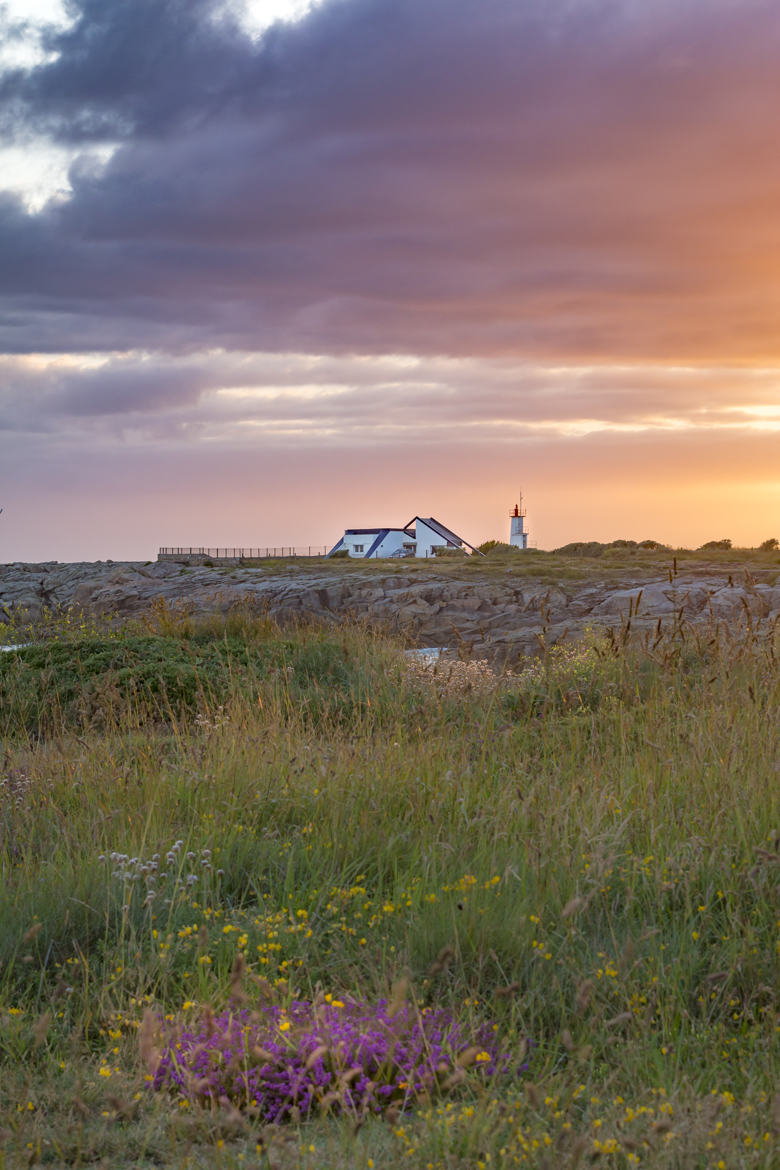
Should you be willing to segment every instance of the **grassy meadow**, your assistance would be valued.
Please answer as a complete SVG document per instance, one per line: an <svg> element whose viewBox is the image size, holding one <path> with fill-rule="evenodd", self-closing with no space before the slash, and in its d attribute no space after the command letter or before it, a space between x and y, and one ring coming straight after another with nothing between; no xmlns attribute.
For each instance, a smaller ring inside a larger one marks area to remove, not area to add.
<svg viewBox="0 0 780 1170"><path fill-rule="evenodd" d="M473 1168L508 1166L738 1168L775 1166L780 1129L778 983L780 843L780 633L683 628L643 645L609 644L595 636L500 678L482 664L459 662L426 667L385 635L362 626L285 630L240 610L219 621L159 608L145 619L112 629L63 619L49 624L41 641L0 657L0 1166ZM248 1087L261 1066L282 1080L291 1067L321 1078L307 1109L289 1100L277 1125ZM370 1019L375 1011L382 1059L374 1062L337 1022ZM332 1037L304 1052L305 1014Z"/></svg>

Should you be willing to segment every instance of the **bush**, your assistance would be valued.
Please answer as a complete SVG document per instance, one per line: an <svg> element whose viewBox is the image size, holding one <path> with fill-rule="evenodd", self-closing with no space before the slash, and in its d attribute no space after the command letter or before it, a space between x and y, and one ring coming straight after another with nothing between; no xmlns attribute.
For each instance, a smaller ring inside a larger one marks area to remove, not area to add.
<svg viewBox="0 0 780 1170"><path fill-rule="evenodd" d="M496 554L511 552L516 551L516 547L504 542L496 540L488 540L478 547L478 551L487 555L491 553Z"/></svg>
<svg viewBox="0 0 780 1170"><path fill-rule="evenodd" d="M639 542L628 539L617 539L610 542L604 543L596 541L589 541L573 542L554 550L558 554L572 556L582 556L599 557L609 550L619 550L634 551L638 549L647 550L663 550L669 547L660 542L650 539Z"/></svg>
<svg viewBox="0 0 780 1170"><path fill-rule="evenodd" d="M283 710L305 712L310 720L350 721L359 718L369 692L374 696L372 718L381 715L380 688L362 652L366 642L313 628L289 637L261 620L237 634L225 628L177 634L130 634L34 644L0 656L0 737L22 729L35 738L61 734L67 730L105 729L128 722L133 727L195 721L205 712L237 702L255 704L261 688L270 697L276 695Z"/></svg>
<svg viewBox="0 0 780 1170"><path fill-rule="evenodd" d="M720 540L713 540L706 542L699 547L699 551L716 550L722 550L724 551L732 549L732 541L727 538Z"/></svg>
<svg viewBox="0 0 780 1170"><path fill-rule="evenodd" d="M553 551L557 554L568 556L580 556L599 557L603 555L606 546L599 542L592 541L590 542L572 542Z"/></svg>
<svg viewBox="0 0 780 1170"><path fill-rule="evenodd" d="M135 635L123 638L91 637L78 642L57 641L31 645L0 659L0 697L3 714L3 731L22 724L32 736L57 733L69 726L77 728L106 726L131 710L137 721L160 721L197 711L212 688L218 693L234 678L231 668L241 663L244 673L255 656L241 642L217 641L194 645L180 638L158 635Z"/></svg>
<svg viewBox="0 0 780 1170"><path fill-rule="evenodd" d="M780 548L780 544L777 538L770 538L762 542L759 547L760 551L771 552L776 551Z"/></svg>

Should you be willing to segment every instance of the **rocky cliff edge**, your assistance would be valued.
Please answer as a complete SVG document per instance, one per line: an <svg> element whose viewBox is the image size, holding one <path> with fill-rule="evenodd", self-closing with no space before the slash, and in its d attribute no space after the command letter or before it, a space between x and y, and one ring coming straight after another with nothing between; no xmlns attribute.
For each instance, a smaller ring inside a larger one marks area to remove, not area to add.
<svg viewBox="0 0 780 1170"><path fill-rule="evenodd" d="M224 612L241 603L284 622L310 618L333 622L349 617L366 619L406 633L420 645L462 648L475 656L509 661L566 637L579 637L588 626L637 631L679 623L721 622L767 627L780 619L780 574L776 571L709 567L662 574L629 569L621 580L588 578L556 582L507 569L481 571L469 564L439 572L432 564L388 572L380 563L367 567L323 562L285 567L185 566L168 562L110 562L0 565L0 630L14 618L40 619L46 611L73 610L119 618L140 614L162 599L171 606L185 605L199 612Z"/></svg>

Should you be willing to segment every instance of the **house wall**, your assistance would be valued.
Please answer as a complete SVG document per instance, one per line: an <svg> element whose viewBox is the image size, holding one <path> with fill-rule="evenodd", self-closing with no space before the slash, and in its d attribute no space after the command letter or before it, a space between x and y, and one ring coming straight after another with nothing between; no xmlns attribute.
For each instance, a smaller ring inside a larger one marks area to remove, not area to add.
<svg viewBox="0 0 780 1170"><path fill-rule="evenodd" d="M381 530L378 529L372 532L367 532L355 533L345 532L343 539L344 545L348 552L350 557L364 557L366 553L371 546Z"/></svg>
<svg viewBox="0 0 780 1170"><path fill-rule="evenodd" d="M365 558L382 530L378 529L370 532L351 533L346 531L343 538L344 546L348 552L350 557L359 558ZM391 556L399 550L412 539L402 530L388 530L380 543L371 554L371 559Z"/></svg>
<svg viewBox="0 0 780 1170"><path fill-rule="evenodd" d="M416 556L424 558L429 557L434 555L434 548L447 547L447 543L442 536L426 525L421 520L417 519L415 526L417 545Z"/></svg>
<svg viewBox="0 0 780 1170"><path fill-rule="evenodd" d="M390 530L372 555L372 560L375 557L386 557L391 556L402 548L405 543L409 543L412 539L405 532L396 530Z"/></svg>

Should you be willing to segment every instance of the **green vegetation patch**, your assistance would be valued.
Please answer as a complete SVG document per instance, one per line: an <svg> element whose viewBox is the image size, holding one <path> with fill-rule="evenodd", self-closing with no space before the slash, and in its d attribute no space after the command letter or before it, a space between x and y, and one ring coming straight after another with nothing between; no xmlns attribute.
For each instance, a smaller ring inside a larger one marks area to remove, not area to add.
<svg viewBox="0 0 780 1170"><path fill-rule="evenodd" d="M0 1143L6 1166L335 1167L403 1166L456 1170L505 1165L769 1169L777 1165L780 806L776 728L780 722L779 636L684 627L642 645L597 638L552 651L509 676L478 662L423 664L359 626L282 632L263 620L170 621L149 628L55 640L11 656L2 675L39 711L56 696L60 729L45 733L19 699L6 714L0 781ZM119 699L97 720L78 691L109 677Z"/></svg>
<svg viewBox="0 0 780 1170"><path fill-rule="evenodd" d="M259 639L209 630L185 634L126 633L65 640L54 639L0 655L0 733L5 736L22 733L36 737L59 734L66 730L83 730L151 723L174 723L236 700L263 702L261 693L269 688L286 699L288 710L303 702L312 715L348 718L365 702L371 669L367 655L356 656L339 635L312 629L292 637L277 632Z"/></svg>

